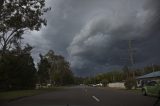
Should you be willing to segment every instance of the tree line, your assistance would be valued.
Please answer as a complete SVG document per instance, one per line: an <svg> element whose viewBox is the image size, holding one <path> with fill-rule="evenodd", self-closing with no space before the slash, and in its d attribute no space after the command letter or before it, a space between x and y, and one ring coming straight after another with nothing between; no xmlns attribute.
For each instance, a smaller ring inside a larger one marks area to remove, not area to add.
<svg viewBox="0 0 160 106"><path fill-rule="evenodd" d="M131 69L129 67L125 66L120 70L111 71L106 73L99 74L93 77L88 77L83 79L84 83L88 85L90 84L94 84L103 83L104 85L104 86L108 84L106 83L121 82L125 82L127 87L128 84L133 84L130 86L134 86L136 82L135 79L136 77L144 75L152 72L159 71L160 71L160 65L150 65L152 66L147 66L143 68ZM130 87L129 88L130 90Z"/></svg>
<svg viewBox="0 0 160 106"><path fill-rule="evenodd" d="M68 84L73 82L73 75L71 71L69 63L65 60L63 56L59 55L55 55L54 52L50 52L45 56L44 56L40 54L40 61L38 64L38 70L35 66L34 61L31 55L31 52L33 48L32 46L28 44L24 44L23 39L23 35L27 32L34 31L34 30L38 31L40 30L42 26L46 26L47 25L47 21L44 16L44 14L50 10L51 8L45 6L45 0L1 0L0 5L0 90L21 89L30 89L35 88L35 84L38 83L50 83L58 85L63 85Z"/></svg>
<svg viewBox="0 0 160 106"><path fill-rule="evenodd" d="M6 54L3 54L0 59L0 89L6 89L4 90L13 89L28 89L33 88L36 82L36 68L34 66L33 58L31 57L30 52L32 48L29 45L22 49L20 54L17 54L17 51L13 51L13 50Z"/></svg>
<svg viewBox="0 0 160 106"><path fill-rule="evenodd" d="M71 71L69 62L66 61L63 56L54 54L55 53L51 50L45 55L41 55L40 53L40 61L37 65L38 67L36 70L35 66L31 53L32 47L28 45L29 46L26 46L22 49L20 54L17 54L17 52L11 51L11 52L7 54L3 54L0 59L0 89L3 90L22 89L31 89L35 88L36 82L42 85L46 84L44 85L50 84L54 86L59 86L73 84L74 82L74 77L72 71Z"/></svg>

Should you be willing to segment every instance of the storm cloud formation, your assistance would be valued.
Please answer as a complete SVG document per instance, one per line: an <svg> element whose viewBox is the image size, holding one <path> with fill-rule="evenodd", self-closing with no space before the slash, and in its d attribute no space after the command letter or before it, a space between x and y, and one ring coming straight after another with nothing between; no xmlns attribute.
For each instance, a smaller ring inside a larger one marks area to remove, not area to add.
<svg viewBox="0 0 160 106"><path fill-rule="evenodd" d="M135 67L139 67L147 65L155 64L159 64L160 52L159 48L160 32L160 4L159 0L49 0L45 3L53 8L46 16L48 21L48 27L44 28L39 32L31 32L32 39L25 35L25 39L35 47L32 54L36 61L38 61L37 56L38 56L37 51L40 52L45 53L48 49L52 49L57 52L65 56L68 61L70 61L73 72L77 75L84 76L93 75L97 73L109 71L118 68L122 67L129 64L128 41L132 39L132 45L135 63Z"/></svg>

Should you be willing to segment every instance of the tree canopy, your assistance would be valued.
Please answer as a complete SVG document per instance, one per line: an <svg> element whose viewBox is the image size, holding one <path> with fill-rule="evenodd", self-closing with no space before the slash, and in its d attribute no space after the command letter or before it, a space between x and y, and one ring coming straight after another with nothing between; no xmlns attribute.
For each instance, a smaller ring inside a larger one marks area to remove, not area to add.
<svg viewBox="0 0 160 106"><path fill-rule="evenodd" d="M20 51L24 51L20 54L16 54L18 53L14 52L7 54L3 55L3 56L0 60L0 89L25 89L34 88L35 86L36 80L37 82L36 76L36 72L37 72L34 65L33 58L32 58L30 53L29 52L30 50L28 49L27 53L23 52L26 51L27 47Z"/></svg>
<svg viewBox="0 0 160 106"><path fill-rule="evenodd" d="M57 85L61 85L72 84L74 79L73 78L73 74L70 68L70 66L69 62L66 61L63 56L59 55L56 55L51 49L47 54L43 56L41 54L40 57L41 59L39 63L38 64L38 74L40 82L41 83L47 83L45 82Z"/></svg>
<svg viewBox="0 0 160 106"><path fill-rule="evenodd" d="M47 24L47 20L43 17L44 13L48 11L51 8L45 8L45 0L1 0L0 7L0 43L1 51L3 54L5 53L13 47L15 46L15 44L20 42L22 38L22 36L26 30L39 30L42 26Z"/></svg>
<svg viewBox="0 0 160 106"><path fill-rule="evenodd" d="M45 14L51 8L46 8L45 5L45 0L1 0L0 5L0 89L27 89L34 88L37 81L37 73L32 56L31 55L31 50L34 48L28 44L26 44L22 45L22 41L23 37L25 31L31 31L35 30L39 31L41 27L47 25L47 21L44 16L44 12Z"/></svg>

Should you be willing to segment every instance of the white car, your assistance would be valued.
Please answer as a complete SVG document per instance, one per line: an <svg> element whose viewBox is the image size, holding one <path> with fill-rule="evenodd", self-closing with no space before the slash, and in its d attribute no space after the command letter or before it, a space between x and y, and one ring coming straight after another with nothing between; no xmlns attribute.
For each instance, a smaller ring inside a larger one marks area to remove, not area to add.
<svg viewBox="0 0 160 106"><path fill-rule="evenodd" d="M101 83L95 85L98 85L96 86L102 87L104 85Z"/></svg>

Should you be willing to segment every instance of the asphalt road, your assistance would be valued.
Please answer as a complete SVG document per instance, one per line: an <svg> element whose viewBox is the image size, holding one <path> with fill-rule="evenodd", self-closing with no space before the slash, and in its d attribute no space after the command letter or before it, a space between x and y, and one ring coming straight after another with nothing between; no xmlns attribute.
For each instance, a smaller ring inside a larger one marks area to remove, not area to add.
<svg viewBox="0 0 160 106"><path fill-rule="evenodd" d="M74 87L69 87L59 91L42 94L30 97L28 97L14 101L8 103L2 106L153 106L156 100L156 98L154 97L143 96L140 94L128 91L123 90L119 90L108 88L101 88L91 87L81 86L78 86Z"/></svg>

